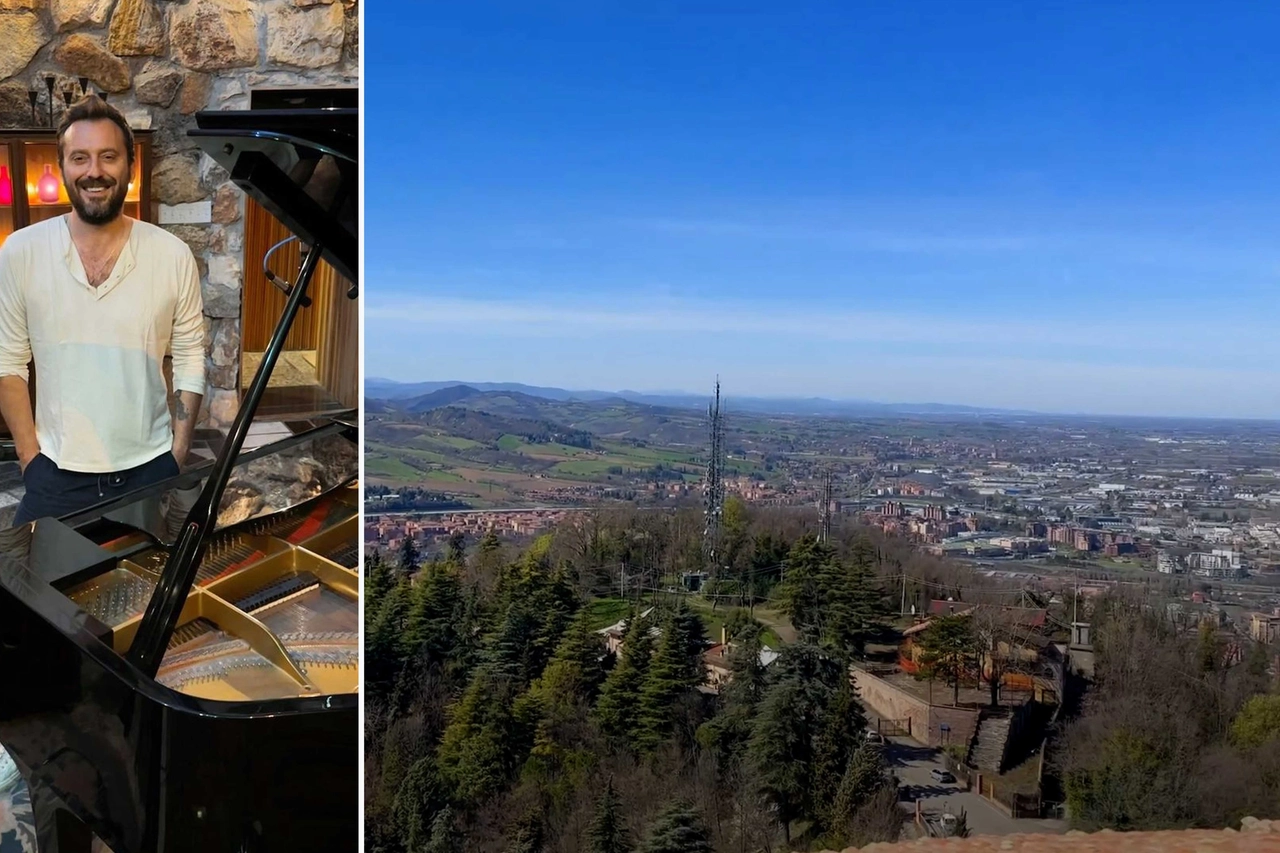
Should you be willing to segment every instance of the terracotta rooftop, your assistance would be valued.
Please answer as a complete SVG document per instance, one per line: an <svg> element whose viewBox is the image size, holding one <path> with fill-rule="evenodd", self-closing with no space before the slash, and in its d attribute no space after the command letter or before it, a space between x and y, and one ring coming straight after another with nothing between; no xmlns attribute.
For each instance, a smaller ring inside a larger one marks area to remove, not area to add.
<svg viewBox="0 0 1280 853"><path fill-rule="evenodd" d="M1184 830L1149 832L1119 832L1104 830L1094 833L1074 831L1063 834L988 835L963 838L925 838L893 843L877 843L858 849L855 853L904 853L908 851L928 851L932 853L1079 853L1198 853L1280 853L1280 821L1263 821L1245 817L1241 830ZM856 848L849 848L842 853L854 853Z"/></svg>

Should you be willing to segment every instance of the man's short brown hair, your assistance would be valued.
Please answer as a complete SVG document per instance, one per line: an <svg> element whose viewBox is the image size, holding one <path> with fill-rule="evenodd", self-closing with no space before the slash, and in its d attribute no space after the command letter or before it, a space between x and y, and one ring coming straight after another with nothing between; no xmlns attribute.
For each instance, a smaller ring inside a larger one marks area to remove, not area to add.
<svg viewBox="0 0 1280 853"><path fill-rule="evenodd" d="M90 93L70 106L64 114L57 131L58 166L62 166L64 154L64 136L69 127L77 121L110 120L119 127L124 137L129 172L132 174L136 154L134 136L123 114L96 94Z"/></svg>

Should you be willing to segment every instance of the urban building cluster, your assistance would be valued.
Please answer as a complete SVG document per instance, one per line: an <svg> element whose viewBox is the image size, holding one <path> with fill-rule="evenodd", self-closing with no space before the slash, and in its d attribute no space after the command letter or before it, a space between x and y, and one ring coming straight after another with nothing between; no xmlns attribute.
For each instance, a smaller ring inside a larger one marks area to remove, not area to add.
<svg viewBox="0 0 1280 853"><path fill-rule="evenodd" d="M1131 459L1108 462L1096 446L1094 459L1027 461L957 458L925 470L912 470L899 463L882 463L871 470L871 486L841 500L840 507L890 534L909 537L933 552L985 558L1042 558L1055 555L1087 560L1110 561L1160 573L1214 579L1239 579L1280 572L1280 472L1269 467L1220 472L1202 463L1173 468L1153 459L1149 467ZM1249 491L1239 488L1240 481L1254 483ZM939 448L930 446L928 455L940 457Z"/></svg>
<svg viewBox="0 0 1280 853"><path fill-rule="evenodd" d="M492 532L500 537L509 539L535 536L581 512L571 509L549 509L473 510L414 515L386 515L366 517L364 528L365 547L394 551L402 546L406 537L410 538L424 551L430 551L444 545L459 531L470 540L475 541Z"/></svg>

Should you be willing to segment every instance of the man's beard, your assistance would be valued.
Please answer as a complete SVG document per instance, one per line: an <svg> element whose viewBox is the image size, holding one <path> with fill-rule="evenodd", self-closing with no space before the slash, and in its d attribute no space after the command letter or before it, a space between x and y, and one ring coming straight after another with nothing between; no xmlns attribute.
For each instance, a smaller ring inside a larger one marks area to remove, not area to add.
<svg viewBox="0 0 1280 853"><path fill-rule="evenodd" d="M110 179L99 179L91 180L85 179L76 184L68 184L66 187L69 199L78 216L89 225L104 225L113 221L121 214L128 189L127 183L114 182L115 188L104 197L90 198L83 195L82 189L111 185Z"/></svg>

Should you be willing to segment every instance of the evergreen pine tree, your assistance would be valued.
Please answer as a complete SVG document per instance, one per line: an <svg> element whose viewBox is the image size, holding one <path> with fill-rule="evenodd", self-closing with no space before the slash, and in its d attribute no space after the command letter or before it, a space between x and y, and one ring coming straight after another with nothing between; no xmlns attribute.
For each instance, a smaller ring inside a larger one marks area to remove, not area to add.
<svg viewBox="0 0 1280 853"><path fill-rule="evenodd" d="M689 687L695 687L703 683L706 677L703 655L708 646L706 631L700 616L689 609L682 603L673 618L683 642L683 652L685 663L684 676Z"/></svg>
<svg viewBox="0 0 1280 853"><path fill-rule="evenodd" d="M564 566L543 575L534 595L535 611L540 618L534 648L534 664L538 673L548 663L555 649L577 613L580 603L573 581L568 570Z"/></svg>
<svg viewBox="0 0 1280 853"><path fill-rule="evenodd" d="M872 798L879 789L889 783L885 780L883 757L876 745L864 743L853 752L841 777L832 802L828 827L839 837L851 823L859 809Z"/></svg>
<svg viewBox="0 0 1280 853"><path fill-rule="evenodd" d="M580 742L580 727L575 727L588 707L603 677L600 659L603 649L598 637L590 629L587 615L584 611L575 621L558 646L551 662L530 687L529 691L516 701L513 712L521 729L532 733L532 747L523 771L526 779L536 779L547 793L557 796L568 793L587 753Z"/></svg>
<svg viewBox="0 0 1280 853"><path fill-rule="evenodd" d="M432 822L430 838L425 848L425 853L462 853L464 846L464 839L457 825L455 815L451 806L446 806L438 812Z"/></svg>
<svg viewBox="0 0 1280 853"><path fill-rule="evenodd" d="M486 664L496 673L505 677L522 687L528 685L540 667L538 663L537 635L540 627L539 620L528 603L513 602L508 608L494 635L487 644L484 656Z"/></svg>
<svg viewBox="0 0 1280 853"><path fill-rule="evenodd" d="M519 760L528 750L528 734L521 729L514 714L510 683L483 666L478 670L459 701L451 710L449 722L443 733L437 755L442 781L449 785L455 802L466 805L478 804L504 788L512 776Z"/></svg>
<svg viewBox="0 0 1280 853"><path fill-rule="evenodd" d="M826 632L824 644L846 656L861 656L881 611L882 597L875 579L876 554L874 548L864 535L855 540L848 562L842 563L833 556L822 567L821 587L825 605L824 611Z"/></svg>
<svg viewBox="0 0 1280 853"><path fill-rule="evenodd" d="M784 610L804 642L816 645L822 643L827 634L826 614L828 589L827 584L831 564L835 563L836 553L832 546L819 542L811 534L807 534L795 543L786 557L785 575L779 592Z"/></svg>
<svg viewBox="0 0 1280 853"><path fill-rule="evenodd" d="M624 636L619 661L605 679L595 710L595 715L601 729L606 735L632 746L638 726L640 692L644 685L653 655L654 641L650 631L653 625L648 618L635 617L629 621Z"/></svg>
<svg viewBox="0 0 1280 853"><path fill-rule="evenodd" d="M386 593L390 590L394 583L390 568L383 558L381 551L375 549L365 557L365 578L363 592L365 604L366 616L380 604Z"/></svg>
<svg viewBox="0 0 1280 853"><path fill-rule="evenodd" d="M816 721L807 708L803 688L796 679L785 679L772 687L762 703L754 723L748 749L748 756L761 792L774 807L777 818L782 825L786 842L790 843L790 823L805 816L811 777L813 753L812 736Z"/></svg>
<svg viewBox="0 0 1280 853"><path fill-rule="evenodd" d="M813 815L829 828L832 824L832 812L844 772L855 752L861 748L869 748L865 741L866 718L850 679L846 678L834 695L824 715L822 726L815 743L812 801Z"/></svg>
<svg viewBox="0 0 1280 853"><path fill-rule="evenodd" d="M594 700L605 677L602 661L604 648L599 636L591 629L590 614L583 608L563 635L543 676L558 694L590 702ZM554 679L548 677L553 667L558 671Z"/></svg>
<svg viewBox="0 0 1280 853"><path fill-rule="evenodd" d="M399 582L385 595L371 629L365 636L365 682L371 696L375 698L388 695L398 676L403 663L401 638L410 608L410 584L406 576L402 576Z"/></svg>
<svg viewBox="0 0 1280 853"><path fill-rule="evenodd" d="M701 644L697 641L703 632L695 614L678 611L666 620L659 643L641 690L636 726L636 745L642 752L654 750L663 742L671 731L677 699L702 682L705 671L701 662Z"/></svg>
<svg viewBox="0 0 1280 853"><path fill-rule="evenodd" d="M1213 672L1220 667L1222 658L1222 643L1218 636L1216 627L1208 620L1202 620L1199 625L1198 633L1197 656L1198 665L1203 673Z"/></svg>
<svg viewBox="0 0 1280 853"><path fill-rule="evenodd" d="M589 835L589 853L630 853L631 849L621 802L610 776L598 802Z"/></svg>
<svg viewBox="0 0 1280 853"><path fill-rule="evenodd" d="M775 538L771 533L758 533L753 540L750 564L751 592L754 598L766 594L769 589L782 578L782 566L786 560L789 550L788 544L780 537Z"/></svg>
<svg viewBox="0 0 1280 853"><path fill-rule="evenodd" d="M494 531L490 529L481 540L473 558L471 577L476 579L487 590L502 574L503 561L502 544Z"/></svg>
<svg viewBox="0 0 1280 853"><path fill-rule="evenodd" d="M575 616L579 605L572 579L564 568L551 570L548 554L549 540L541 536L525 553L519 561L505 570L499 580L495 613L500 614L485 657L501 671L526 686L543 671L565 631Z"/></svg>
<svg viewBox="0 0 1280 853"><path fill-rule="evenodd" d="M1250 645L1245 661L1245 667L1246 677L1245 682L1247 691L1251 694L1266 692L1270 689L1271 678L1268 671L1270 666L1270 650L1267 644L1255 642Z"/></svg>
<svg viewBox="0 0 1280 853"><path fill-rule="evenodd" d="M406 851L417 851L426 846L432 833L432 818L446 803L447 798L438 778L433 760L429 756L414 763L399 786L392 807L392 818L396 833Z"/></svg>
<svg viewBox="0 0 1280 853"><path fill-rule="evenodd" d="M458 642L457 632L462 604L462 595L455 568L448 565L435 563L425 568L414 587L409 611L406 617L403 639L403 654L406 659L416 658L430 667L441 668L452 658Z"/></svg>
<svg viewBox="0 0 1280 853"><path fill-rule="evenodd" d="M969 616L953 615L933 619L919 637L918 644L922 650L920 660L929 676L941 676L954 687L953 704L958 704L959 684L975 661L976 646Z"/></svg>
<svg viewBox="0 0 1280 853"><path fill-rule="evenodd" d="M767 673L760 657L764 647L761 636L762 626L758 623L739 631L729 655L730 681L722 690L721 694L728 706L746 706L753 711L762 699L767 688Z"/></svg>
<svg viewBox="0 0 1280 853"><path fill-rule="evenodd" d="M505 853L543 853L545 846L545 831L541 817L536 811L528 811L517 822L512 835L512 841L507 847Z"/></svg>
<svg viewBox="0 0 1280 853"><path fill-rule="evenodd" d="M399 568L402 576L408 576L414 574L418 569L421 558L415 543L411 535L406 535L402 542L399 557Z"/></svg>
<svg viewBox="0 0 1280 853"><path fill-rule="evenodd" d="M465 563L466 541L465 535L462 530L455 530L450 536L448 541L446 561L456 567L461 568Z"/></svg>
<svg viewBox="0 0 1280 853"><path fill-rule="evenodd" d="M662 811L655 819L648 837L639 849L638 853L714 853L709 833L696 809L689 802L677 801Z"/></svg>
<svg viewBox="0 0 1280 853"><path fill-rule="evenodd" d="M790 823L797 819L814 817L811 794L815 765L816 741L825 718L825 712L842 679L848 679L844 667L806 643L789 645L775 664L777 676L760 705L754 721L748 751L748 758L761 794L773 804L777 818L782 825L785 839L790 844Z"/></svg>
<svg viewBox="0 0 1280 853"><path fill-rule="evenodd" d="M762 646L758 624L755 630L748 628L738 631L736 644L729 656L730 678L720 691L721 711L700 727L697 736L699 743L714 755L722 778L727 778L730 773L738 767L749 743L756 710L765 693L767 686L765 669L759 658Z"/></svg>
<svg viewBox="0 0 1280 853"><path fill-rule="evenodd" d="M493 529L489 529L482 538L479 544L478 552L483 555L491 555L497 552L501 549L501 542Z"/></svg>

